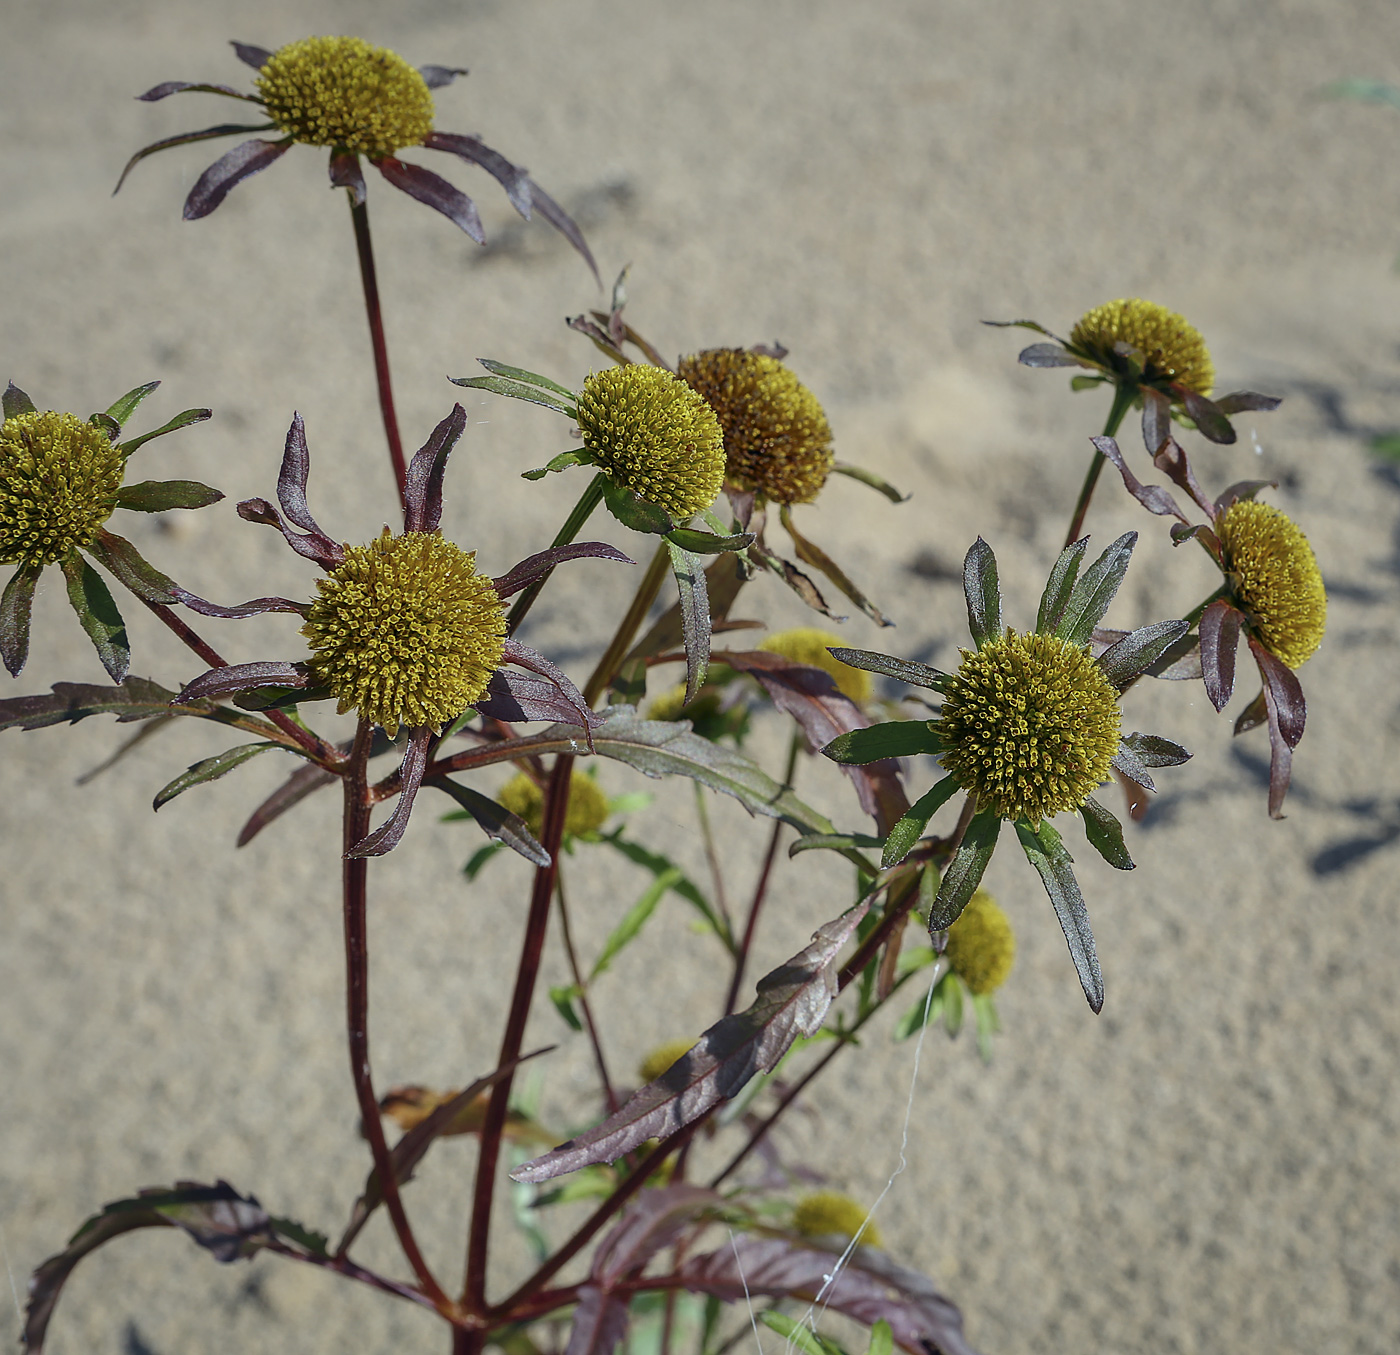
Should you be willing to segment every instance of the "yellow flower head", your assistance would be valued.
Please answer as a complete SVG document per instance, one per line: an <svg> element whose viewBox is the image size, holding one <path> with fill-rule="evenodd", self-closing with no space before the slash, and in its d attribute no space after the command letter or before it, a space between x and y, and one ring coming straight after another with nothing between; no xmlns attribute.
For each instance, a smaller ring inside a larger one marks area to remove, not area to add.
<svg viewBox="0 0 1400 1355"><path fill-rule="evenodd" d="M1015 955L1015 936L1009 919L989 893L979 888L973 895L962 913L949 930L945 955L954 973L960 977L974 995L990 995L1002 986L1013 967Z"/></svg>
<svg viewBox="0 0 1400 1355"><path fill-rule="evenodd" d="M832 1190L822 1190L807 1195L796 1204L793 1217L793 1229L803 1236L814 1237L836 1234L852 1239L859 1233L862 1244L877 1247L883 1246L881 1237L873 1222L867 1223L868 1211L851 1197Z"/></svg>
<svg viewBox="0 0 1400 1355"><path fill-rule="evenodd" d="M1226 568L1232 577L1235 599L1251 620L1259 641L1288 667L1296 669L1318 649L1325 629L1327 597L1313 551L1303 533L1284 513L1273 506L1249 500L1240 500L1231 505L1216 523L1216 532L1224 548Z"/></svg>
<svg viewBox="0 0 1400 1355"><path fill-rule="evenodd" d="M571 780L569 803L565 821L565 833L576 836L599 831L608 817L609 810L607 797L592 777L576 773ZM542 830L543 792L533 780L523 773L517 773L497 794L496 799L502 806L522 819L536 836Z"/></svg>
<svg viewBox="0 0 1400 1355"><path fill-rule="evenodd" d="M393 155L402 147L420 144L432 129L433 98L420 72L395 53L349 36L319 36L298 41L278 49L263 66L256 83L270 118L284 133L302 144L340 148L376 159Z"/></svg>
<svg viewBox="0 0 1400 1355"><path fill-rule="evenodd" d="M720 419L727 462L726 478L735 486L783 504L807 503L816 498L834 464L831 429L817 399L782 362L772 357L739 349L714 349L681 359L677 374L704 397Z"/></svg>
<svg viewBox="0 0 1400 1355"><path fill-rule="evenodd" d="M1033 824L1061 812L1077 810L1110 775L1110 764L1119 747L1120 718L1118 693L1086 650L1052 634L1019 634L1008 628L1003 636L974 651L962 650L962 661L945 696L941 718L933 724L945 747L941 762L963 788L976 794L980 803L1007 819L1029 818Z"/></svg>
<svg viewBox="0 0 1400 1355"><path fill-rule="evenodd" d="M723 436L713 411L698 394L663 368L641 364L631 364L594 373L586 379L578 403L578 420L586 450L610 479L683 521L713 504L724 479Z"/></svg>
<svg viewBox="0 0 1400 1355"><path fill-rule="evenodd" d="M1149 383L1162 381L1180 385L1202 396L1209 396L1214 382L1213 365L1201 334L1182 317L1153 302L1137 299L1121 299L1093 308L1076 323L1070 335L1070 344L1090 354L1097 362L1119 371L1123 360L1114 347L1119 341L1140 352L1144 363L1143 380Z"/></svg>
<svg viewBox="0 0 1400 1355"><path fill-rule="evenodd" d="M414 532L395 537L387 531L366 546L347 547L344 562L318 581L319 596L312 602L303 632L313 652L308 664L314 677L337 697L341 713L354 707L361 718L380 724L391 738L401 725L436 728L479 700L502 659L506 626L504 609L489 579L476 575L474 556L434 532Z"/></svg>
<svg viewBox="0 0 1400 1355"><path fill-rule="evenodd" d="M73 550L90 546L115 507L124 471L124 458L104 431L71 414L51 412L23 413L5 420L0 431L0 563L19 562L23 568L36 569L69 556Z"/></svg>
<svg viewBox="0 0 1400 1355"><path fill-rule="evenodd" d="M644 1083L650 1083L660 1077L697 1043L692 1039L674 1039L659 1046L649 1052L639 1065L637 1071L639 1079Z"/></svg>
<svg viewBox="0 0 1400 1355"><path fill-rule="evenodd" d="M845 665L828 652L829 647L843 645L841 637L817 628L795 628L770 634L759 647L763 650L777 654L796 662L821 669L831 675L839 689L856 704L863 706L873 696L873 682L868 672Z"/></svg>

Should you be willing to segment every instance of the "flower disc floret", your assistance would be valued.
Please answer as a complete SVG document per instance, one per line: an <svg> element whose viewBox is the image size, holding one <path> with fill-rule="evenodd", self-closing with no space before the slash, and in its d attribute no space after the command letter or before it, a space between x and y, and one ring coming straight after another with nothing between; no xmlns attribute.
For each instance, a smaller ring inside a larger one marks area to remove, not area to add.
<svg viewBox="0 0 1400 1355"><path fill-rule="evenodd" d="M345 548L345 561L318 582L319 596L312 602L303 632L313 652L309 665L316 680L331 690L342 713L352 708L394 737L400 725L437 728L480 699L502 659L506 625L504 609L489 579L476 575L474 556L434 532L414 532L395 537L386 532L368 545Z"/></svg>
<svg viewBox="0 0 1400 1355"><path fill-rule="evenodd" d="M832 1190L822 1190L807 1195L796 1204L793 1217L793 1227L801 1236L814 1237L837 1234L853 1240L858 1234L863 1245L882 1247L882 1239L873 1222L867 1222L870 1212L849 1196Z"/></svg>
<svg viewBox="0 0 1400 1355"><path fill-rule="evenodd" d="M614 481L683 521L712 504L724 481L724 454L721 428L708 404L684 383L662 368L632 363L589 375L578 401L578 421L585 447L597 465Z"/></svg>
<svg viewBox="0 0 1400 1355"><path fill-rule="evenodd" d="M565 823L565 834L584 835L598 832L608 818L609 808L607 796L591 776L575 774L571 780L570 796ZM541 788L525 773L519 773L502 787L496 797L499 804L522 819L537 836L542 828L544 796Z"/></svg>
<svg viewBox="0 0 1400 1355"><path fill-rule="evenodd" d="M376 159L394 155L402 147L420 144L432 129L434 107L431 93L421 74L398 54L353 37L323 36L306 38L278 49L264 65L256 83L270 118L286 135L303 144L340 148Z"/></svg>
<svg viewBox="0 0 1400 1355"><path fill-rule="evenodd" d="M815 500L834 464L831 429L819 401L781 361L769 356L740 349L706 350L680 360L677 374L704 397L716 413L723 431L727 479L738 488L787 505Z"/></svg>
<svg viewBox="0 0 1400 1355"><path fill-rule="evenodd" d="M1075 325L1070 336L1070 344L1090 354L1098 362L1117 371L1123 370L1123 358L1114 348L1120 341L1141 353L1144 362L1143 379L1146 383L1163 382L1179 385L1202 396L1209 396L1214 380L1213 365L1201 334L1181 316L1155 303L1139 299L1119 299L1091 309Z"/></svg>
<svg viewBox="0 0 1400 1355"><path fill-rule="evenodd" d="M1226 568L1232 577L1235 599L1248 616L1261 643L1287 666L1296 669L1316 651L1324 635L1327 603L1324 584L1312 550L1303 532L1280 510L1268 504L1243 499L1230 506L1215 525L1224 550Z"/></svg>
<svg viewBox="0 0 1400 1355"><path fill-rule="evenodd" d="M945 696L941 718L933 725L943 744L942 763L964 789L976 794L979 803L1007 819L1027 818L1034 824L1061 812L1077 810L1109 776L1111 761L1118 751L1120 724L1118 693L1085 649L1053 635L1019 634L1009 629L976 651L962 650L962 661Z"/></svg>
<svg viewBox="0 0 1400 1355"><path fill-rule="evenodd" d="M830 647L843 645L841 637L817 628L802 627L773 633L762 642L760 649L780 655L794 662L818 668L828 673L842 692L857 705L864 705L873 696L873 682L868 672L845 665L828 652Z"/></svg>
<svg viewBox="0 0 1400 1355"><path fill-rule="evenodd" d="M1013 967L1015 955L1015 936L1007 915L987 892L979 888L973 895L962 913L949 930L945 955L953 971L974 995L990 995L1002 986Z"/></svg>
<svg viewBox="0 0 1400 1355"><path fill-rule="evenodd" d="M35 570L69 556L75 550L90 546L115 507L124 472L124 459L104 431L71 414L48 411L20 414L5 420L0 432L0 563L19 562L22 568Z"/></svg>

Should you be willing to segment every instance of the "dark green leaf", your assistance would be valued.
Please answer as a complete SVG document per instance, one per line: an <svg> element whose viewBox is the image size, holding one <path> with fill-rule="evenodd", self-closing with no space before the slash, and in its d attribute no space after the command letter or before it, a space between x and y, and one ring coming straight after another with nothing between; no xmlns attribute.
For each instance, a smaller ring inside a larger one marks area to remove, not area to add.
<svg viewBox="0 0 1400 1355"><path fill-rule="evenodd" d="M921 753L938 754L943 750L941 742L928 721L892 721L851 731L834 739L822 749L823 755L836 762L848 765L861 765L885 758L910 756Z"/></svg>
<svg viewBox="0 0 1400 1355"><path fill-rule="evenodd" d="M564 414L573 419L578 417L572 393L567 400L547 393L534 385L504 377L488 376L467 378L449 378L453 384L468 388L478 389L540 405Z"/></svg>
<svg viewBox="0 0 1400 1355"><path fill-rule="evenodd" d="M607 475L601 476L604 501L608 510L619 522L633 530L647 534L661 535L671 531L675 526L675 522L663 508L642 498L626 487L618 485Z"/></svg>
<svg viewBox="0 0 1400 1355"><path fill-rule="evenodd" d="M221 492L199 482L188 480L146 481L123 486L117 497L117 506L134 511L159 512L174 509L196 509L221 501L225 497Z"/></svg>
<svg viewBox="0 0 1400 1355"><path fill-rule="evenodd" d="M978 648L1000 637L1002 630L1000 597L996 562L993 552L980 535L964 557L963 578L970 632Z"/></svg>
<svg viewBox="0 0 1400 1355"><path fill-rule="evenodd" d="M950 775L942 778L913 805L892 827L885 844L881 864L883 869L889 869L907 856L922 835L929 820L959 788L955 779Z"/></svg>
<svg viewBox="0 0 1400 1355"><path fill-rule="evenodd" d="M272 709L292 711L300 704L329 699L335 694L326 686L267 686L239 692L232 697L233 704L243 710L256 712Z"/></svg>
<svg viewBox="0 0 1400 1355"><path fill-rule="evenodd" d="M937 1021L943 1016L946 992L956 986L956 980L946 973L937 978L927 993L913 1006L906 1011L893 1028L892 1037L897 1043L907 1040L926 1025Z"/></svg>
<svg viewBox="0 0 1400 1355"><path fill-rule="evenodd" d="M686 703L694 702L708 675L711 645L711 629L706 576L699 558L679 545L668 536L666 540L672 571L678 587L683 637L687 663Z"/></svg>
<svg viewBox="0 0 1400 1355"><path fill-rule="evenodd" d="M127 456L149 441L174 431L210 419L212 411L208 409L192 409L181 412L161 427L120 444L117 449Z"/></svg>
<svg viewBox="0 0 1400 1355"><path fill-rule="evenodd" d="M9 419L25 414L37 413L36 408L29 396L12 382L9 382L0 400L3 407L4 418Z"/></svg>
<svg viewBox="0 0 1400 1355"><path fill-rule="evenodd" d="M928 917L928 929L932 935L945 930L959 917L978 886L995 849L1002 821L993 810L978 811L971 820L962 840L945 869Z"/></svg>
<svg viewBox="0 0 1400 1355"><path fill-rule="evenodd" d="M1066 609L1075 584L1082 559L1087 549L1088 541L1086 536L1068 546L1057 559L1042 594L1037 615L1036 632L1042 634L1054 633Z"/></svg>
<svg viewBox="0 0 1400 1355"><path fill-rule="evenodd" d="M161 605L170 605L181 600L180 590L174 582L144 559L131 542L103 529L87 548L91 555L111 573L123 585L143 600Z"/></svg>
<svg viewBox="0 0 1400 1355"><path fill-rule="evenodd" d="M90 416L88 421L90 425L104 432L107 436L110 442L115 442L120 433L120 427L115 420L105 413L95 413Z"/></svg>
<svg viewBox="0 0 1400 1355"><path fill-rule="evenodd" d="M790 845L788 852L790 858L806 851L823 849L844 851L849 849L883 847L883 839L867 834L814 834L799 838Z"/></svg>
<svg viewBox="0 0 1400 1355"><path fill-rule="evenodd" d="M956 1038L961 1029L964 1013L963 984L951 975L945 987L943 1010L945 1030L950 1039Z"/></svg>
<svg viewBox="0 0 1400 1355"><path fill-rule="evenodd" d="M18 676L27 659L29 644L31 611L35 589L41 570L20 567L8 582L0 599L0 657L11 676Z"/></svg>
<svg viewBox="0 0 1400 1355"><path fill-rule="evenodd" d="M287 749L287 745L273 742L260 742L255 744L242 745L202 760L190 766L187 771L168 783L154 798L153 809L157 810L184 791L195 785L218 779L258 754L273 749Z"/></svg>
<svg viewBox="0 0 1400 1355"><path fill-rule="evenodd" d="M329 1240L325 1234L307 1228L298 1222L287 1218L273 1216L270 1221L273 1228L279 1237L294 1242L311 1254L323 1258L329 1256Z"/></svg>
<svg viewBox="0 0 1400 1355"><path fill-rule="evenodd" d="M523 820L489 797L448 777L431 777L424 783L450 796L473 818L487 835L509 847L537 867L547 867L551 858ZM469 870L469 878L475 873Z"/></svg>
<svg viewBox="0 0 1400 1355"><path fill-rule="evenodd" d="M1104 986L1086 907L1072 869L1072 859L1057 831L1047 822L1043 822L1037 832L1025 819L1015 825L1024 853L1040 875L1064 932L1067 943L1089 1005L1096 1014L1101 1011L1104 999Z"/></svg>
<svg viewBox="0 0 1400 1355"><path fill-rule="evenodd" d="M750 532L724 536L690 528L676 528L665 535L667 540L685 550L699 554L716 554L742 550L751 544L755 538Z"/></svg>
<svg viewBox="0 0 1400 1355"><path fill-rule="evenodd" d="M504 842L494 841L480 847L469 859L464 866L463 871L468 881L473 881L487 862L505 848ZM465 820L473 818L463 810L442 816L444 821L461 819Z"/></svg>
<svg viewBox="0 0 1400 1355"><path fill-rule="evenodd" d="M1144 766L1157 767L1181 765L1193 756L1183 747L1163 737L1132 732L1121 740Z"/></svg>
<svg viewBox="0 0 1400 1355"><path fill-rule="evenodd" d="M115 683L120 683L126 676L130 659L130 649L123 620L107 587L98 574L75 552L61 561L69 600L84 630L93 644L104 667Z"/></svg>
<svg viewBox="0 0 1400 1355"><path fill-rule="evenodd" d="M591 970L590 981L597 978L609 968L613 959L639 934L668 890L683 877L679 867L673 867L658 876L651 882L638 900L628 911L607 939Z"/></svg>
<svg viewBox="0 0 1400 1355"><path fill-rule="evenodd" d="M1138 534L1133 530L1118 538L1082 575L1072 589L1063 614L1054 629L1055 634L1073 644L1087 645L1094 629L1101 622L1119 587L1128 567Z"/></svg>
<svg viewBox="0 0 1400 1355"><path fill-rule="evenodd" d="M522 473L522 477L530 481L540 480L550 473L562 471L576 465L593 463L591 455L583 449L575 449L558 455L541 467Z"/></svg>
<svg viewBox="0 0 1400 1355"><path fill-rule="evenodd" d="M551 986L548 991L549 998L561 1017L573 1031L582 1032L584 1026L573 1005L580 995L577 985Z"/></svg>
<svg viewBox="0 0 1400 1355"><path fill-rule="evenodd" d="M1084 821L1088 840L1108 864L1119 870L1130 870L1136 867L1125 845L1121 823L1109 810L1091 797L1085 801L1080 811Z"/></svg>
<svg viewBox="0 0 1400 1355"><path fill-rule="evenodd" d="M1070 386L1072 391L1078 392L1095 388L1109 378L1099 375L1080 374L1071 378Z"/></svg>
<svg viewBox="0 0 1400 1355"><path fill-rule="evenodd" d="M50 695L34 695L0 700L0 730L14 728L33 730L65 722L74 723L96 714L115 714L121 723L179 714L206 714L210 708L172 708L170 704L175 694L148 679L134 676L115 686L56 683Z"/></svg>
<svg viewBox="0 0 1400 1355"><path fill-rule="evenodd" d="M866 1355L893 1355L893 1334L890 1322L882 1318L873 1323L870 1333L870 1342Z"/></svg>
<svg viewBox="0 0 1400 1355"><path fill-rule="evenodd" d="M851 667L879 673L912 685L944 693L953 679L952 675L918 662L896 658L875 652L831 646L827 651L840 662Z"/></svg>
<svg viewBox="0 0 1400 1355"><path fill-rule="evenodd" d="M563 397L571 403L577 400L576 393L549 378L533 372L488 359L478 359L479 363L494 375L541 387Z"/></svg>
<svg viewBox="0 0 1400 1355"><path fill-rule="evenodd" d="M1188 632L1189 626L1185 620L1169 620L1156 623L1131 632L1115 643L1099 657L1098 664L1107 680L1120 690L1127 684L1157 661L1168 648Z"/></svg>
<svg viewBox="0 0 1400 1355"><path fill-rule="evenodd" d="M770 1309L760 1313L761 1322L785 1339L787 1349L800 1351L802 1355L847 1355L838 1344L817 1334L803 1323L783 1313Z"/></svg>
<svg viewBox="0 0 1400 1355"><path fill-rule="evenodd" d="M892 502L897 503L907 502L911 496L903 493L882 477L870 470L837 461L832 467L832 471L863 483L876 490Z"/></svg>
<svg viewBox="0 0 1400 1355"><path fill-rule="evenodd" d="M159 387L159 380L149 382L132 389L111 405L105 412L108 418L114 421L119 429L126 424L135 410L145 398Z"/></svg>

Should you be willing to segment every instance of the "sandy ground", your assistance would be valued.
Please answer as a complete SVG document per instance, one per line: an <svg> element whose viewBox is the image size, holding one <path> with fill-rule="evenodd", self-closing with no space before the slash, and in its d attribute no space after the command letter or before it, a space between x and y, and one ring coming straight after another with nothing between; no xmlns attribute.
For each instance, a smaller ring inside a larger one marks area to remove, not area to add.
<svg viewBox="0 0 1400 1355"><path fill-rule="evenodd" d="M314 510L336 537L364 540L391 514L348 222L325 188L324 154L299 148L201 224L180 221L182 195L224 142L159 155L109 197L124 158L150 140L231 117L229 104L194 93L151 106L130 97L164 79L246 81L227 38L274 46L311 33L348 31L472 75L437 97L438 127L479 133L530 169L586 227L606 275L631 262L632 318L667 352L780 338L829 411L844 458L877 468L915 495L899 509L842 481L804 519L899 622L890 633L853 619L850 643L949 662L963 631L954 567L978 531L999 551L1011 617L1025 624L1063 528L1105 400L1014 364L1020 337L977 322L1031 315L1063 333L1083 309L1118 295L1146 295L1187 314L1209 339L1222 384L1285 394L1279 413L1244 419L1235 449L1196 448L1208 485L1267 475L1314 542L1332 598L1327 643L1302 673L1311 708L1286 822L1266 819L1262 736L1234 743L1197 687L1135 689L1127 718L1196 749L1131 839L1140 870L1125 878L1080 855L1109 990L1103 1016L1088 1014L1048 905L1023 860L999 853L989 882L1016 919L1021 947L992 1067L940 1037L925 1046L904 1171L877 1216L891 1248L943 1284L984 1352L1392 1352L1400 1347L1400 1010L1392 997L1398 960L1400 475L1366 450L1369 437L1400 425L1397 114L1321 100L1314 92L1343 75L1400 78L1400 11L1380 0L1079 0L643 4L606 0L482 2L12 0L0 49L1 369L45 406L87 412L144 379L164 380L145 420L207 403L216 419L142 452L145 474L210 480L229 500L166 529L131 518L130 535L186 584L223 600L309 589L311 570L231 504L270 491L292 409L308 421ZM239 853L232 834L283 771L264 760L151 816L153 791L223 742L207 728L172 730L87 787L74 785L125 733L95 721L0 742L0 1238L14 1286L94 1209L145 1184L225 1176L278 1211L334 1231L365 1170L341 1041L335 804L323 797ZM580 381L593 353L560 319L598 301L584 269L543 225L521 226L485 176L436 164L477 196L492 244L484 251L377 179L370 185L405 435L417 446L481 354ZM441 1349L442 1333L405 1306L272 1261L221 1269L176 1235L123 1238L77 1272L50 1333L54 1353ZM500 861L468 892L456 869L478 840L420 811L404 847L374 872L374 1058L378 1080L453 1083L490 1067L525 873ZM494 573L547 542L580 481L525 487L516 473L568 445L556 415L474 399L471 429L449 475L446 529ZM841 1187L872 1201L897 1165L913 1055L878 1029L788 1142ZM711 1019L718 971L677 908L615 970L607 1033L620 1066ZM1099 542L1137 526L1145 542L1110 620L1126 626L1181 613L1213 585L1122 492L1104 492L1088 523ZM540 609L526 638L582 677L593 654L578 609L615 616L629 588L620 571L584 565ZM34 654L13 694L102 676L51 575L36 606ZM760 962L787 956L842 903L833 871L807 856L774 897ZM470 1155L454 1141L412 1191L436 1266L455 1271ZM285 618L210 626L234 662L300 652ZM595 944L640 880L588 881L574 866L584 944ZM699 871L687 793L672 793L635 821ZM136 669L173 684L195 670L149 619L131 615ZM721 804L735 893L744 893L766 830ZM855 812L832 769L803 767L799 789L855 828ZM790 599L756 587L743 609L780 626L805 620ZM574 1044L558 1055L553 1112L564 1116L585 1060ZM391 1240L371 1229L365 1255L397 1268ZM635 777L607 765L609 791L636 790ZM546 1010L531 1037L562 1034Z"/></svg>

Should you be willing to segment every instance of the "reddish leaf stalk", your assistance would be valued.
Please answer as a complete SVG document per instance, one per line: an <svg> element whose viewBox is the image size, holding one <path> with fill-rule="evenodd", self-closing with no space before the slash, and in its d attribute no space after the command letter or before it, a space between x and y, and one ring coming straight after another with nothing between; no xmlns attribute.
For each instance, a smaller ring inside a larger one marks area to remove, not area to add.
<svg viewBox="0 0 1400 1355"><path fill-rule="evenodd" d="M1064 544L1065 549L1078 539L1104 462L1104 457L1095 449L1092 454L1092 460L1078 498ZM1102 436L1114 437L1133 402L1134 394L1132 386L1115 384L1113 402Z"/></svg>

